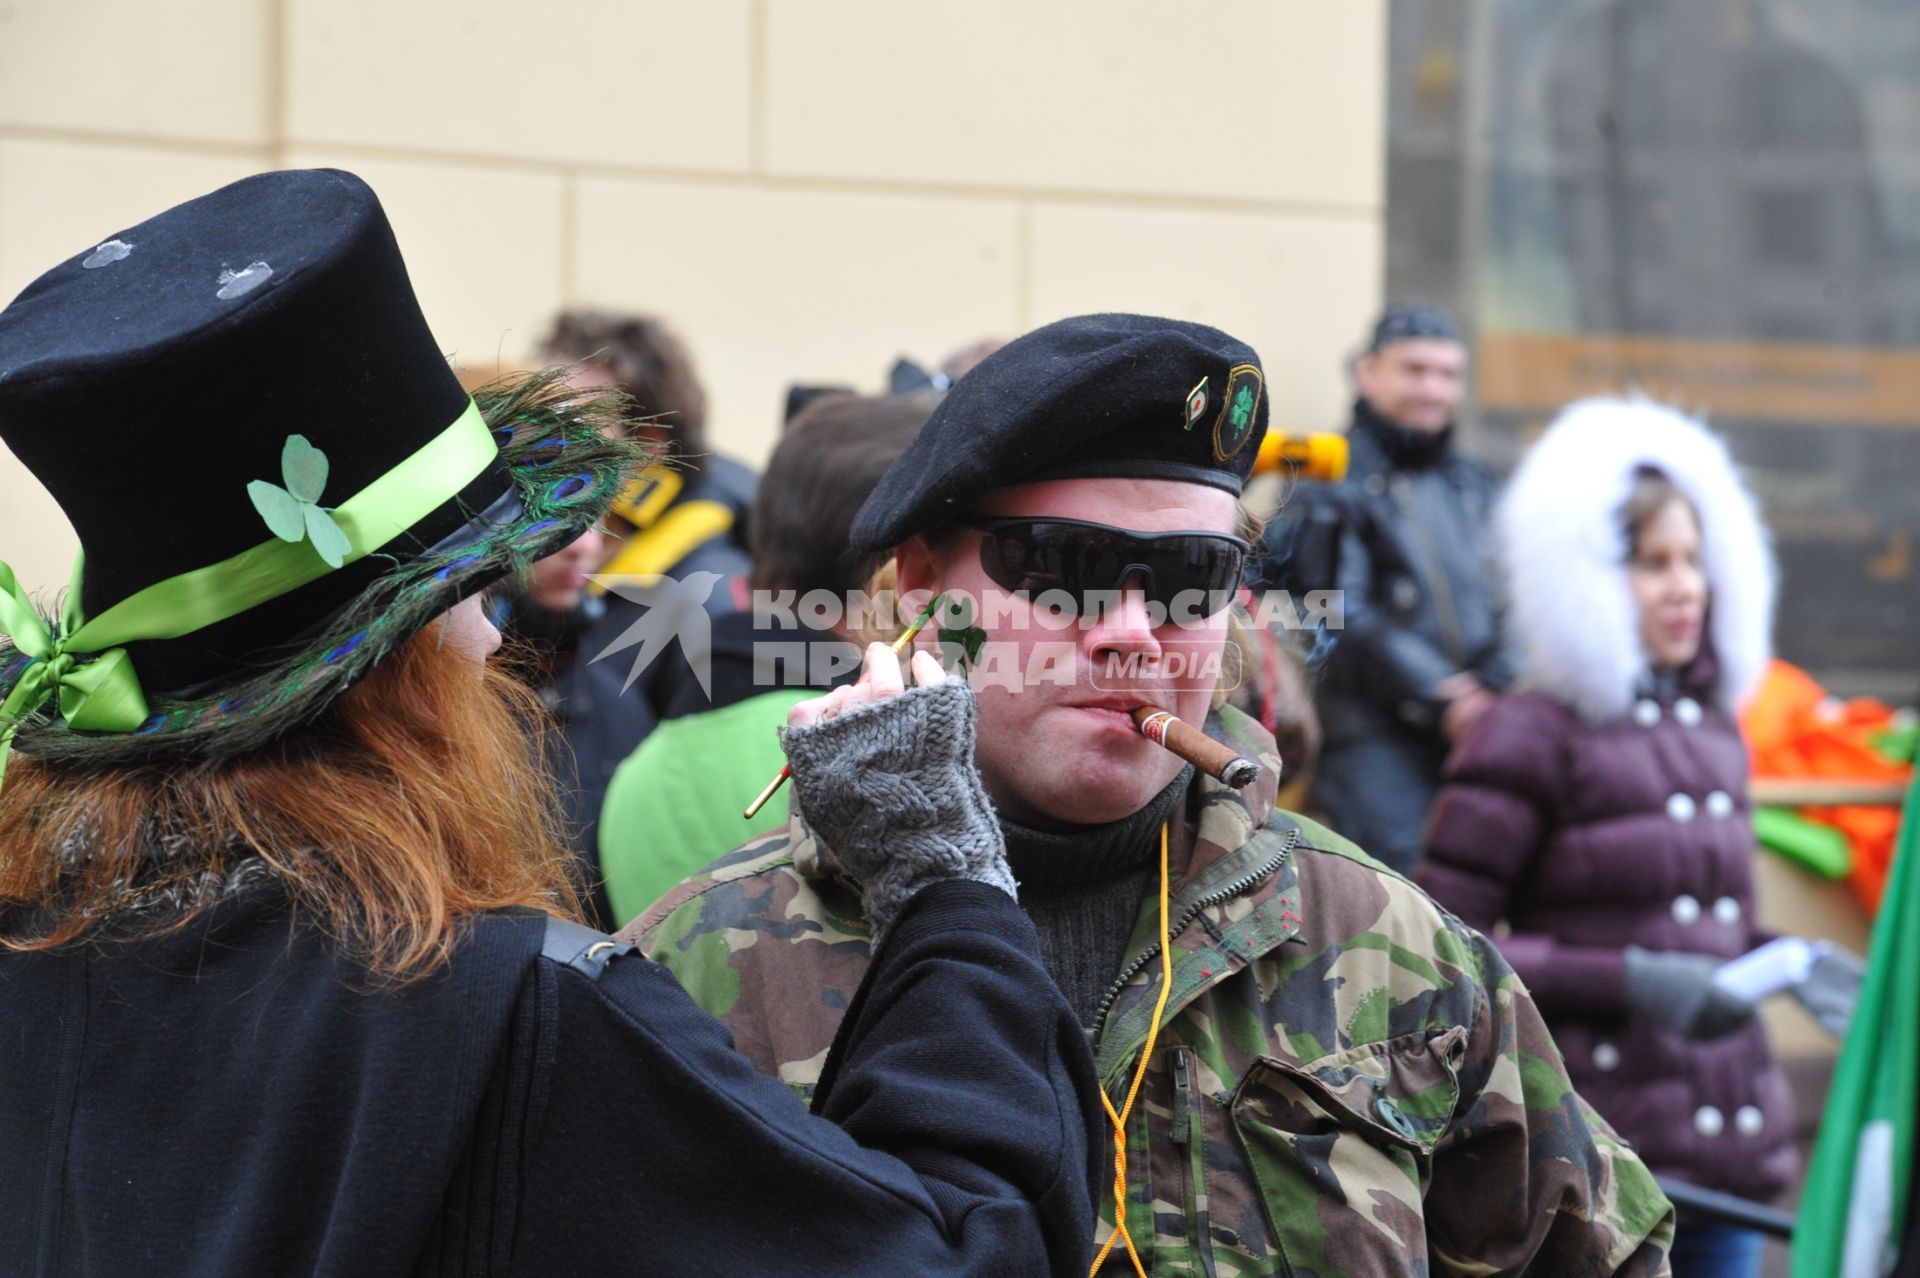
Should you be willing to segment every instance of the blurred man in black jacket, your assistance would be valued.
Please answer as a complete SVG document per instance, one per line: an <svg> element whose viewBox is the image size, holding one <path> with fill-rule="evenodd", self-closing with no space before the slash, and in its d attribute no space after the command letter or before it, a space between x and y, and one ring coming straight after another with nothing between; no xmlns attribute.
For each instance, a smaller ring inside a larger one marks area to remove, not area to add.
<svg viewBox="0 0 1920 1278"><path fill-rule="evenodd" d="M1453 446L1454 417L1464 386L1468 350L1451 318L1435 307L1399 306L1387 310L1352 369L1358 394L1349 431L1351 462L1346 480L1331 489L1305 485L1290 498L1275 535L1318 528L1319 553L1298 549L1287 580L1310 586L1337 585L1344 593L1344 629L1335 633L1318 698L1325 738L1314 794L1334 825L1398 870L1410 873L1419 855L1421 830L1451 744L1462 739L1510 677L1504 657L1487 532L1495 486L1486 468L1457 454Z"/></svg>

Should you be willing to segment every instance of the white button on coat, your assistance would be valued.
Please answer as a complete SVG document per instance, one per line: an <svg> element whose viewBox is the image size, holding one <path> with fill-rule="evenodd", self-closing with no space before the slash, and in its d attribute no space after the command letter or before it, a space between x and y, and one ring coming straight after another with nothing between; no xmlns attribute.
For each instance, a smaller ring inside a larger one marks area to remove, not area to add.
<svg viewBox="0 0 1920 1278"><path fill-rule="evenodd" d="M1632 713L1635 722L1640 726L1649 728L1658 724L1661 718L1661 710L1659 704L1649 699L1641 699L1634 705Z"/></svg>
<svg viewBox="0 0 1920 1278"><path fill-rule="evenodd" d="M1695 801L1689 794L1677 793L1670 796L1666 806L1667 813L1673 821L1684 824L1693 821L1698 808Z"/></svg>
<svg viewBox="0 0 1920 1278"><path fill-rule="evenodd" d="M1712 910L1714 920L1724 926L1733 926L1738 924L1742 917L1742 909L1738 900L1729 896L1723 896L1715 901Z"/></svg>
<svg viewBox="0 0 1920 1278"><path fill-rule="evenodd" d="M1740 1107L1736 1112L1734 1121L1736 1130L1743 1136L1754 1137L1761 1133L1765 1125L1763 1113L1756 1106L1746 1105Z"/></svg>
<svg viewBox="0 0 1920 1278"><path fill-rule="evenodd" d="M1709 1105L1700 1107L1695 1113L1693 1121L1696 1131L1704 1137L1713 1138L1721 1134L1725 1126L1724 1116L1718 1108Z"/></svg>
<svg viewBox="0 0 1920 1278"><path fill-rule="evenodd" d="M1702 710L1699 704L1690 698L1681 698L1675 702L1673 709L1674 718L1682 725L1689 727L1696 726L1702 720Z"/></svg>
<svg viewBox="0 0 1920 1278"><path fill-rule="evenodd" d="M1721 820L1729 818L1734 812L1734 801L1727 792L1716 790L1707 795L1706 810L1711 817Z"/></svg>
<svg viewBox="0 0 1920 1278"><path fill-rule="evenodd" d="M1702 911L1701 903L1691 895L1681 895L1672 901L1671 910L1672 919L1683 926L1689 926L1699 921Z"/></svg>
<svg viewBox="0 0 1920 1278"><path fill-rule="evenodd" d="M1595 1068L1603 1072L1609 1072L1617 1068L1621 1061L1621 1055L1618 1048L1612 1043L1603 1041L1596 1045L1592 1054L1592 1063Z"/></svg>

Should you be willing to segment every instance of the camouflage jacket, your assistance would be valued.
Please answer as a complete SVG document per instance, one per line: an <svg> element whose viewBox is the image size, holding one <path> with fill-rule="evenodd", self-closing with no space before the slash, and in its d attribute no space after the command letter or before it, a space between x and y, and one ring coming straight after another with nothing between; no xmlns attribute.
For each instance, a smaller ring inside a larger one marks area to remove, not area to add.
<svg viewBox="0 0 1920 1278"><path fill-rule="evenodd" d="M1673 1213L1642 1163L1570 1088L1560 1056L1526 990L1489 942L1347 842L1305 819L1274 809L1272 744L1249 719L1228 711L1221 726L1268 765L1268 778L1238 793L1202 775L1173 819L1170 921L1174 967L1168 1014L1128 1127L1129 1232L1156 1278L1400 1274L1664 1274ZM745 845L659 901L624 934L673 971L695 1000L722 1019L747 1057L807 1096L868 962L868 938L855 893L838 875L830 855L797 818L787 829ZM1119 1107L1144 1044L1160 983L1157 893L1149 893L1092 1038L1101 1081ZM1103 1274L1131 1273L1123 1248L1115 1248Z"/></svg>

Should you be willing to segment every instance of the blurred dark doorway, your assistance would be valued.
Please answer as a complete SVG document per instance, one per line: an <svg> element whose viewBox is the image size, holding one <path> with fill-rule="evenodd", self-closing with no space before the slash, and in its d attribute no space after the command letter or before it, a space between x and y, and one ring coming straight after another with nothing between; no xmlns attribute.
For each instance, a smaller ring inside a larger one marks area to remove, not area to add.
<svg viewBox="0 0 1920 1278"><path fill-rule="evenodd" d="M1497 464L1508 463L1558 406L1587 393L1641 389L1703 414L1731 438L1765 503L1784 571L1778 649L1836 691L1910 700L1920 679L1920 8L1902 0L1392 0L1390 35L1387 294L1450 304L1476 334L1475 397L1465 425L1473 445Z"/></svg>

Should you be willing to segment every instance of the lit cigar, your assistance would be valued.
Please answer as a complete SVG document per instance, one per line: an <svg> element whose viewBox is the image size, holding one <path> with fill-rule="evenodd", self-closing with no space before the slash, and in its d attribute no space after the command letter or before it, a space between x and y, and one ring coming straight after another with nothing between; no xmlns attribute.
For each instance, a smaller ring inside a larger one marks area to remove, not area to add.
<svg viewBox="0 0 1920 1278"><path fill-rule="evenodd" d="M1230 747L1207 736L1203 732L1166 711L1143 706L1132 710L1132 717L1143 736L1234 789L1243 789L1258 777L1260 769L1256 762L1238 754Z"/></svg>
<svg viewBox="0 0 1920 1278"><path fill-rule="evenodd" d="M929 602L923 611L891 645L891 650L896 656L903 652L932 617L943 596L936 595ZM790 766L783 765L779 772L743 811L743 818L751 820L790 778Z"/></svg>

